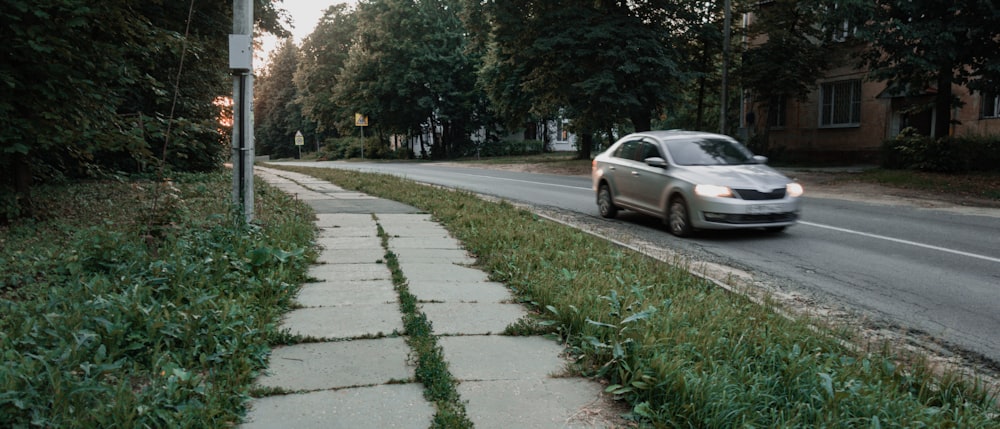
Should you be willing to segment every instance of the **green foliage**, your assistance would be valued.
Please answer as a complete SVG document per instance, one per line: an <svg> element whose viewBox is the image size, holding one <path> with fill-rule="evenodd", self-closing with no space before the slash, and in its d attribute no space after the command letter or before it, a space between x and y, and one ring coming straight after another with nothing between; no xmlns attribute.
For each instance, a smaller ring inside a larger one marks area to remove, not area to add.
<svg viewBox="0 0 1000 429"><path fill-rule="evenodd" d="M271 56L267 65L255 81L255 99L254 110L255 132L255 152L260 155L269 155L273 158L286 158L296 156L300 148L295 145L295 134L309 127L303 117L297 88L293 81L300 55L298 49L291 38L287 38ZM304 141L312 141L309 137L304 134ZM310 149L309 144L302 149Z"/></svg>
<svg viewBox="0 0 1000 429"><path fill-rule="evenodd" d="M536 140L528 140L506 139L498 142L480 145L477 153L469 154L471 156L477 155L486 157L520 155L534 155L544 153L544 142Z"/></svg>
<svg viewBox="0 0 1000 429"><path fill-rule="evenodd" d="M862 58L874 79L885 80L898 95L924 95L926 88L935 88L935 107L937 111L935 126L935 137L946 137L950 129L952 109L956 104L951 85L968 85L972 90L997 92L1000 88L1000 29L996 24L1000 15L1000 7L994 2L986 0L932 0L915 2L907 0L881 0L874 2L859 0L839 1L841 9L851 11L855 17L852 23L859 26L859 37L872 44Z"/></svg>
<svg viewBox="0 0 1000 429"><path fill-rule="evenodd" d="M918 359L878 345L856 349L841 342L837 335L804 320L791 319L691 275L682 264L670 264L648 258L577 230L545 220L508 204L484 202L472 194L423 186L391 176L362 174L339 170L294 168L344 187L403 202L433 213L467 248L494 280L504 282L525 302L534 303L550 320L549 327L558 331L577 360L579 372L604 378L610 391L631 406L633 417L656 427L846 427L892 425L899 427L993 427L998 424L995 399L976 385L952 375L939 377Z"/></svg>
<svg viewBox="0 0 1000 429"><path fill-rule="evenodd" d="M481 71L480 79L491 101L509 126L521 126L529 114L535 117L550 117L561 109L574 119L580 134L612 128L616 123L631 119L636 129L648 130L653 112L661 111L687 76L680 70L677 48L669 44L666 25L681 23L671 20L646 20L636 11L612 2L573 1L551 2L512 1L489 3L486 9L494 24L490 36L492 40Z"/></svg>
<svg viewBox="0 0 1000 429"><path fill-rule="evenodd" d="M219 118L225 110L214 101L232 93L227 64L228 36L232 23L232 4L219 3L52 0L33 1L11 0L0 11L0 36L5 41L0 48L3 59L0 69L0 171L19 173L16 179L7 174L0 176L0 186L16 185L17 199L30 208L28 177L44 183L56 180L101 177L110 174L154 171L163 166L179 171L208 171L218 167L226 153L226 132L220 131ZM277 13L270 1L256 0L259 28L280 32Z"/></svg>
<svg viewBox="0 0 1000 429"><path fill-rule="evenodd" d="M938 138L937 139L921 135L915 129L907 128L894 138L883 142L882 151L882 167L890 169L911 169L947 173L982 171L1000 171L1000 136L961 136Z"/></svg>
<svg viewBox="0 0 1000 429"><path fill-rule="evenodd" d="M266 227L241 224L228 214L228 174L181 175L174 184L178 205L167 210L166 226L156 236L143 233L150 228L135 213L159 211L161 198L148 198L155 188L139 183L98 183L49 189L41 203L63 214L58 222L14 224L0 235L0 353L6 362L0 369L0 417L5 427L225 427L239 422L252 379L264 366L270 337L276 335L276 323L305 274L313 234L309 207L266 185L258 182L259 219Z"/></svg>
<svg viewBox="0 0 1000 429"><path fill-rule="evenodd" d="M317 132L337 135L340 130L348 131L354 126L353 115L356 111L349 110L355 107L349 103L338 103L339 99L330 96L341 78L341 69L345 66L359 22L355 11L349 9L345 3L327 8L312 34L303 41L300 51L302 55L294 76L294 81L299 92L303 117L317 124Z"/></svg>
<svg viewBox="0 0 1000 429"><path fill-rule="evenodd" d="M334 97L342 109L339 117L349 117L358 112L368 114L377 135L421 133L424 129L441 130L433 141L432 157L443 158L468 142L470 133L479 125L474 118L478 110L478 95L474 83L474 62L465 49L466 40L459 16L461 5L457 0L440 0L415 2L407 0L378 0L360 4L356 16L358 27L351 50L334 88Z"/></svg>
<svg viewBox="0 0 1000 429"><path fill-rule="evenodd" d="M317 159L324 160L334 160L343 159L362 158L362 145L364 145L363 157L367 159L411 158L405 153L401 153L390 151L388 147L380 142L378 138L372 137L367 137L363 139L359 137L343 137L337 138L329 139L317 155Z"/></svg>

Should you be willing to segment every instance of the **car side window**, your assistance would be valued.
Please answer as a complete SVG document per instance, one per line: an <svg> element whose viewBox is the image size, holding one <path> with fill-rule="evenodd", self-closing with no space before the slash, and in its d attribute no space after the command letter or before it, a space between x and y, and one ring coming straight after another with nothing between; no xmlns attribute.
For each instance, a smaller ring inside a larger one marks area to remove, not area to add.
<svg viewBox="0 0 1000 429"><path fill-rule="evenodd" d="M615 157L622 158L630 160L634 160L637 152L639 148L640 142L638 141L629 141L622 144L614 154Z"/></svg>
<svg viewBox="0 0 1000 429"><path fill-rule="evenodd" d="M662 155L659 150L657 146L651 143L647 142L643 142L640 151L639 161L643 161L649 158L658 157L662 158Z"/></svg>

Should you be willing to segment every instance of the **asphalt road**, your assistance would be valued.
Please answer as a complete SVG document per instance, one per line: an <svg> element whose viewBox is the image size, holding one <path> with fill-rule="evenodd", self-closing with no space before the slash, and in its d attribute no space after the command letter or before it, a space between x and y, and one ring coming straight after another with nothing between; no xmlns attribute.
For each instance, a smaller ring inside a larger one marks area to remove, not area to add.
<svg viewBox="0 0 1000 429"><path fill-rule="evenodd" d="M610 222L625 228L641 228L651 242L697 258L740 268L790 287L842 303L845 308L871 315L876 319L941 340L952 348L972 352L1000 364L1000 216L985 216L903 206L806 197L801 223L781 234L749 232L709 232L684 241L671 236L655 220L627 213ZM416 181L469 190L514 201L572 211L598 217L589 178L410 163L291 162L286 164L347 169L393 174Z"/></svg>

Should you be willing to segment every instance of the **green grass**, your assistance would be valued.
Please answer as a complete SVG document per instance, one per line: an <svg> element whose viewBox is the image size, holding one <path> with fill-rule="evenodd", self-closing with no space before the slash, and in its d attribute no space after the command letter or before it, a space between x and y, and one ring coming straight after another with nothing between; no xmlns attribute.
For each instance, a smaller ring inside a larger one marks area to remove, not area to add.
<svg viewBox="0 0 1000 429"><path fill-rule="evenodd" d="M257 222L250 226L238 221L229 211L230 173L182 175L167 183L114 181L35 189L36 202L50 218L17 223L0 231L0 352L5 360L0 372L0 427L193 427L216 428L236 425L243 415L253 379L264 366L279 315L286 310L312 256L313 215L310 208L262 182L257 182Z"/></svg>
<svg viewBox="0 0 1000 429"><path fill-rule="evenodd" d="M403 315L404 328L407 334L406 341L414 353L416 364L415 374L417 380L425 386L425 398L435 404L436 412L432 425L433 428L448 429L452 428L457 429L472 427L472 423L467 418L464 406L459 397L456 386L457 382L451 374L444 359L443 350L437 343L437 337L434 335L432 325L425 314L419 311L417 297L411 294L404 273L400 270L398 260L394 253L388 250L388 236L379 223L378 232L386 252L386 263L392 274L394 286L400 298L400 308Z"/></svg>
<svg viewBox="0 0 1000 429"><path fill-rule="evenodd" d="M579 231L543 219L508 204L486 202L469 193L422 186L396 177L311 168L286 168L334 182L340 186L410 204L433 214L477 257L478 263L495 280L507 284L521 300L543 314L541 323L558 333L575 359L578 374L604 379L610 392L632 407L630 417L652 427L1000 427L994 397L975 382L952 374L937 375L916 356L907 355L881 344L844 345L842 332L826 332L808 320L792 320L765 306L758 305L689 274L684 267L650 259Z"/></svg>

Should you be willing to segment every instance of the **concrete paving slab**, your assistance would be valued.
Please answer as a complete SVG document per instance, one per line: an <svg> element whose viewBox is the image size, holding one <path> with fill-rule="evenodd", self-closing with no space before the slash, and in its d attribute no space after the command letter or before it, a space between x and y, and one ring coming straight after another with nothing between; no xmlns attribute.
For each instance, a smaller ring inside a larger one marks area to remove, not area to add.
<svg viewBox="0 0 1000 429"><path fill-rule="evenodd" d="M502 304L480 303L472 304L464 303L450 304L426 303L421 305L421 309L432 324L433 332L438 335L477 335L498 334L503 332L508 326L528 314L522 306L515 304Z"/></svg>
<svg viewBox="0 0 1000 429"><path fill-rule="evenodd" d="M390 280L378 280L374 281L306 283L299 291L294 300L304 307L329 307L361 305L391 304L398 303L398 294Z"/></svg>
<svg viewBox="0 0 1000 429"><path fill-rule="evenodd" d="M298 187L291 189L282 189L282 191L293 196L296 199L308 202L313 201L323 200L329 198L324 194L308 190L300 187Z"/></svg>
<svg viewBox="0 0 1000 429"><path fill-rule="evenodd" d="M310 266L307 273L309 277L328 282L339 282L362 281L379 280L392 279L391 273L385 264L371 263L363 263L359 264L330 264L314 265Z"/></svg>
<svg viewBox="0 0 1000 429"><path fill-rule="evenodd" d="M387 335L404 332L401 313L397 304L381 304L377 305L356 305L349 308L339 307L323 307L296 309L286 314L280 328L289 330L292 335L299 335L322 339L343 339L382 334Z"/></svg>
<svg viewBox="0 0 1000 429"><path fill-rule="evenodd" d="M409 223L413 224L426 223L434 223L432 219L432 215L428 213L414 214L394 214L391 213L387 214L378 215L380 221L395 223Z"/></svg>
<svg viewBox="0 0 1000 429"><path fill-rule="evenodd" d="M460 282L489 282L488 275L483 271L476 269L453 264L429 263L412 263L400 260L399 267L408 280L415 281Z"/></svg>
<svg viewBox="0 0 1000 429"><path fill-rule="evenodd" d="M378 263L385 260L385 251L381 248L372 248L368 249L323 249L317 256L316 262L320 264L343 264Z"/></svg>
<svg viewBox="0 0 1000 429"><path fill-rule="evenodd" d="M376 249L385 250L382 246L380 238L374 236L370 237L347 237L325 238L321 237L317 239L316 244L325 249L345 249L349 250L364 249Z"/></svg>
<svg viewBox="0 0 1000 429"><path fill-rule="evenodd" d="M352 226L350 227L340 227L324 228L318 231L318 238L336 238L359 237L378 237L377 227L373 224L369 226L359 227Z"/></svg>
<svg viewBox="0 0 1000 429"><path fill-rule="evenodd" d="M419 213L420 211L413 207L405 204L383 199L338 199L332 198L327 194L322 194L326 196L322 199L306 201L317 213L345 213L360 214L383 213Z"/></svg>
<svg viewBox="0 0 1000 429"><path fill-rule="evenodd" d="M476 336L444 336L438 338L438 344L442 347L445 359L448 363L451 374L459 380L485 381L492 380L524 380L541 379L564 373L567 361L560 357L564 348L554 341L541 337L515 337L498 335Z"/></svg>
<svg viewBox="0 0 1000 429"><path fill-rule="evenodd" d="M504 284L491 282L458 282L418 281L408 280L408 290L420 301L429 301L451 303L509 303L513 301L514 297Z"/></svg>
<svg viewBox="0 0 1000 429"><path fill-rule="evenodd" d="M415 369L407 363L410 349L403 338L383 338L360 340L301 344L276 348L272 352L269 360L267 374L257 379L257 384L266 387L281 388L293 391L307 391L382 384L413 379Z"/></svg>
<svg viewBox="0 0 1000 429"><path fill-rule="evenodd" d="M300 183L305 187L313 191L324 193L336 193L347 192L346 190L329 182L322 181L313 182Z"/></svg>
<svg viewBox="0 0 1000 429"><path fill-rule="evenodd" d="M449 236L435 237L392 237L392 233L388 229L386 233L390 235L389 245L390 249L462 249L461 243Z"/></svg>
<svg viewBox="0 0 1000 429"><path fill-rule="evenodd" d="M344 191L332 193L331 192L325 193L328 195L336 199L351 200L376 200L379 198L365 194L356 192Z"/></svg>
<svg viewBox="0 0 1000 429"><path fill-rule="evenodd" d="M342 429L375 428L423 429L430 427L435 413L433 406L423 398L423 386L419 384L393 384L300 394L265 397L253 401L245 424L240 427L247 429Z"/></svg>
<svg viewBox="0 0 1000 429"><path fill-rule="evenodd" d="M464 265L470 265L476 262L475 259L470 256L466 250L460 249L427 249L405 248L393 248L390 240L390 248L399 260L411 263L424 263L441 262Z"/></svg>
<svg viewBox="0 0 1000 429"><path fill-rule="evenodd" d="M601 394L602 388L598 383L578 378L567 378L550 379L462 382L457 389L461 397L468 402L466 406L467 415L477 429L531 428L535 429L624 427L623 421L616 421L614 414L608 417L608 408Z"/></svg>
<svg viewBox="0 0 1000 429"><path fill-rule="evenodd" d="M370 214L360 214L338 213L334 214L326 213L318 213L316 217L315 225L321 228L340 227L375 227L375 221Z"/></svg>
<svg viewBox="0 0 1000 429"><path fill-rule="evenodd" d="M391 236L395 238L434 237L451 238L449 231L442 227L434 224L410 224L402 223L386 224L380 220L380 223L385 231Z"/></svg>

